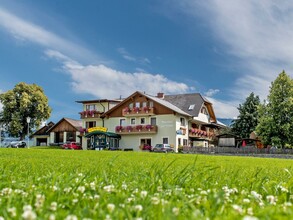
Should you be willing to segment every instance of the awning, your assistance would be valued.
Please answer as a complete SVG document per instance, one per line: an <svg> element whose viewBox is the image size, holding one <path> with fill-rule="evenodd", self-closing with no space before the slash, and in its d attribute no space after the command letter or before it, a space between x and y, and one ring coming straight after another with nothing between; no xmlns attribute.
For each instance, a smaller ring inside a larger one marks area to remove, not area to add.
<svg viewBox="0 0 293 220"><path fill-rule="evenodd" d="M92 132L91 132L85 135L85 137L89 138L90 137L94 135L105 135L109 137L121 139L121 135L111 132L110 132L94 131Z"/></svg>

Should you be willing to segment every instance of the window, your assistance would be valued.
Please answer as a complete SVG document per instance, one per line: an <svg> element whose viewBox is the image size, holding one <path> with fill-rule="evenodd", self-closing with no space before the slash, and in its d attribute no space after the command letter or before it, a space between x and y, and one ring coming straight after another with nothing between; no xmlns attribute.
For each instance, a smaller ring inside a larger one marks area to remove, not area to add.
<svg viewBox="0 0 293 220"><path fill-rule="evenodd" d="M142 105L142 107L147 107L147 102L143 102Z"/></svg>
<svg viewBox="0 0 293 220"><path fill-rule="evenodd" d="M187 139L183 139L183 146L187 146L188 144L188 140Z"/></svg>
<svg viewBox="0 0 293 220"><path fill-rule="evenodd" d="M181 144L181 138L178 138L178 146L182 145Z"/></svg>
<svg viewBox="0 0 293 220"><path fill-rule="evenodd" d="M169 138L165 137L163 139L163 144L168 144L168 139Z"/></svg>
<svg viewBox="0 0 293 220"><path fill-rule="evenodd" d="M96 121L87 121L86 124L86 128L89 128L96 127Z"/></svg>
<svg viewBox="0 0 293 220"><path fill-rule="evenodd" d="M86 105L86 110L91 110L89 111L94 110L96 109L96 106L93 104L88 104L90 105Z"/></svg>
<svg viewBox="0 0 293 220"><path fill-rule="evenodd" d="M156 118L152 117L150 120L150 124L154 126L155 124L156 126Z"/></svg>
<svg viewBox="0 0 293 220"><path fill-rule="evenodd" d="M194 109L195 105L196 104L193 104L189 106L188 110L190 111Z"/></svg>
<svg viewBox="0 0 293 220"><path fill-rule="evenodd" d="M146 122L145 118L141 118L140 120L140 124L145 124L145 120Z"/></svg>
<svg viewBox="0 0 293 220"><path fill-rule="evenodd" d="M129 109L132 109L133 107L133 103L130 103L129 105Z"/></svg>
<svg viewBox="0 0 293 220"><path fill-rule="evenodd" d="M134 125L135 125L135 118L131 118L131 123L129 124Z"/></svg>
<svg viewBox="0 0 293 220"><path fill-rule="evenodd" d="M185 126L185 118L180 118L180 120L181 126Z"/></svg>
<svg viewBox="0 0 293 220"><path fill-rule="evenodd" d="M66 132L66 141L76 141L75 135L76 137L75 132Z"/></svg>
<svg viewBox="0 0 293 220"><path fill-rule="evenodd" d="M201 108L201 113L207 115L208 115L207 109L204 107Z"/></svg>
<svg viewBox="0 0 293 220"><path fill-rule="evenodd" d="M126 123L125 119L120 119L120 126L125 126L126 124Z"/></svg>
<svg viewBox="0 0 293 220"><path fill-rule="evenodd" d="M152 108L154 107L154 105L153 101L150 101L149 103L149 107Z"/></svg>
<svg viewBox="0 0 293 220"><path fill-rule="evenodd" d="M136 107L140 108L140 102L136 102L135 104L135 108Z"/></svg>

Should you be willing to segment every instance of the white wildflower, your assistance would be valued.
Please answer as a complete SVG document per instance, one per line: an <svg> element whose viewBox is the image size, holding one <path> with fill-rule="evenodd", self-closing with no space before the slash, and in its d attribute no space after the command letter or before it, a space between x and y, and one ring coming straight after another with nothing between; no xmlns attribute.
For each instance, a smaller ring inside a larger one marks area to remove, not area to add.
<svg viewBox="0 0 293 220"><path fill-rule="evenodd" d="M256 199L261 200L262 199L262 195L261 195L254 191L251 191L251 195Z"/></svg>
<svg viewBox="0 0 293 220"><path fill-rule="evenodd" d="M79 173L78 176L82 177L83 175L83 173Z"/></svg>
<svg viewBox="0 0 293 220"><path fill-rule="evenodd" d="M266 198L269 203L269 204L274 205L276 205L277 197L276 199L273 195L270 195L266 196Z"/></svg>
<svg viewBox="0 0 293 220"><path fill-rule="evenodd" d="M78 220L78 218L74 215L69 215L64 219L67 220Z"/></svg>
<svg viewBox="0 0 293 220"><path fill-rule="evenodd" d="M114 185L106 185L108 186L104 186L103 189L107 192L113 192L115 188Z"/></svg>
<svg viewBox="0 0 293 220"><path fill-rule="evenodd" d="M106 216L105 220L112 220L110 216L111 215L106 215Z"/></svg>
<svg viewBox="0 0 293 220"><path fill-rule="evenodd" d="M84 193L85 189L85 187L84 186L80 186L77 188L77 192L78 191L82 193Z"/></svg>
<svg viewBox="0 0 293 220"><path fill-rule="evenodd" d="M242 220L258 220L258 218L253 216L244 216Z"/></svg>
<svg viewBox="0 0 293 220"><path fill-rule="evenodd" d="M125 190L127 189L127 186L124 182L121 187L124 191Z"/></svg>
<svg viewBox="0 0 293 220"><path fill-rule="evenodd" d="M35 196L37 197L36 198L35 207L38 209L42 207L45 200L45 196L40 194L39 194Z"/></svg>
<svg viewBox="0 0 293 220"><path fill-rule="evenodd" d="M246 198L244 198L243 201L243 203L247 204L250 203L250 199Z"/></svg>
<svg viewBox="0 0 293 220"><path fill-rule="evenodd" d="M99 200L100 196L96 194L95 193L94 198L95 200Z"/></svg>
<svg viewBox="0 0 293 220"><path fill-rule="evenodd" d="M51 202L50 209L52 211L56 211L57 209L57 202Z"/></svg>
<svg viewBox="0 0 293 220"><path fill-rule="evenodd" d="M72 200L72 203L75 204L78 202L78 199L76 198Z"/></svg>
<svg viewBox="0 0 293 220"><path fill-rule="evenodd" d="M7 209L8 213L11 213L9 214L13 217L16 217L16 208L14 207L10 208Z"/></svg>
<svg viewBox="0 0 293 220"><path fill-rule="evenodd" d="M90 184L90 188L93 190L97 189L96 188L95 182L91 182Z"/></svg>
<svg viewBox="0 0 293 220"><path fill-rule="evenodd" d="M33 210L32 212L32 207L30 206L26 206L22 209L24 209L24 211L22 215L23 219L28 220L33 220L37 218L37 216L35 212Z"/></svg>
<svg viewBox="0 0 293 220"><path fill-rule="evenodd" d="M253 208L251 207L247 209L247 214L251 216L253 216Z"/></svg>
<svg viewBox="0 0 293 220"><path fill-rule="evenodd" d="M54 192L58 190L58 187L54 185L55 186L51 186L52 190L53 192L54 190Z"/></svg>
<svg viewBox="0 0 293 220"><path fill-rule="evenodd" d="M50 220L55 220L56 219L54 214L50 214L49 219Z"/></svg>
<svg viewBox="0 0 293 220"><path fill-rule="evenodd" d="M63 191L66 193L67 193L71 192L72 188L71 187L67 187L66 189L65 187Z"/></svg>
<svg viewBox="0 0 293 220"><path fill-rule="evenodd" d="M134 210L138 212L142 211L143 209L142 205L136 205L135 207L134 205Z"/></svg>
<svg viewBox="0 0 293 220"><path fill-rule="evenodd" d="M177 215L175 216L179 215L179 208L175 207L173 207L172 211L174 215Z"/></svg>
<svg viewBox="0 0 293 220"><path fill-rule="evenodd" d="M241 206L235 204L231 206L233 207L232 208L237 212L240 214L244 213L243 212L243 210Z"/></svg>
<svg viewBox="0 0 293 220"><path fill-rule="evenodd" d="M158 186L157 189L158 192L162 192L163 190L162 186Z"/></svg>
<svg viewBox="0 0 293 220"><path fill-rule="evenodd" d="M147 196L148 192L146 191L141 191L140 196L142 197L140 198L145 198Z"/></svg>
<svg viewBox="0 0 293 220"><path fill-rule="evenodd" d="M32 207L29 205L25 205L23 208L24 211L32 211Z"/></svg>
<svg viewBox="0 0 293 220"><path fill-rule="evenodd" d="M114 211L115 207L115 205L113 204L109 204L108 203L107 208L110 213Z"/></svg>
<svg viewBox="0 0 293 220"><path fill-rule="evenodd" d="M152 204L157 205L160 203L160 199L157 197L152 197L151 200Z"/></svg>
<svg viewBox="0 0 293 220"><path fill-rule="evenodd" d="M0 220L5 220L4 217L0 216Z"/></svg>
<svg viewBox="0 0 293 220"><path fill-rule="evenodd" d="M200 195L207 195L208 194L207 191L203 190L200 192Z"/></svg>
<svg viewBox="0 0 293 220"><path fill-rule="evenodd" d="M3 188L1 192L1 195L9 195L14 191L10 188Z"/></svg>

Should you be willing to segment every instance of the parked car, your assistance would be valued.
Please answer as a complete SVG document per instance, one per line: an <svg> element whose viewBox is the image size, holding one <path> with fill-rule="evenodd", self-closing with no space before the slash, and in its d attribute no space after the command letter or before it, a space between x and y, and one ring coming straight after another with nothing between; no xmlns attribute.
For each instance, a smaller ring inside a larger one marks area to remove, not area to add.
<svg viewBox="0 0 293 220"><path fill-rule="evenodd" d="M171 147L169 144L156 144L154 148L151 150L154 152L162 152L166 153L170 152L174 152L174 149L172 148Z"/></svg>
<svg viewBox="0 0 293 220"><path fill-rule="evenodd" d="M9 146L9 147L14 148L25 148L26 146L27 145L25 141L12 141Z"/></svg>
<svg viewBox="0 0 293 220"><path fill-rule="evenodd" d="M81 150L82 149L81 145L79 143L75 142L67 142L63 144L62 147L64 149Z"/></svg>
<svg viewBox="0 0 293 220"><path fill-rule="evenodd" d="M144 144L142 148L142 150L147 150L145 151L149 150L147 151L152 151L152 146L147 144Z"/></svg>

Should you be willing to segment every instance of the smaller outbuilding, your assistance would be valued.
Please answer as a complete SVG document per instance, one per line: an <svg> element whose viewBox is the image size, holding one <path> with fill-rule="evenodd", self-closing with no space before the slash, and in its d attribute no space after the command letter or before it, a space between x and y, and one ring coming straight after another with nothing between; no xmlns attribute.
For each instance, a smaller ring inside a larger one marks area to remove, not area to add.
<svg viewBox="0 0 293 220"><path fill-rule="evenodd" d="M226 134L217 135L218 141L218 147L240 147L242 142L242 139L238 136L233 134L225 133Z"/></svg>

